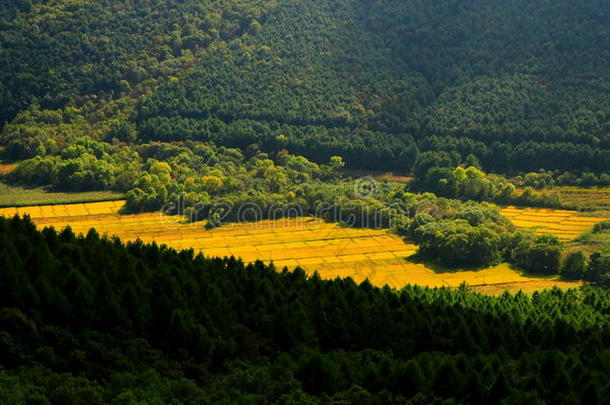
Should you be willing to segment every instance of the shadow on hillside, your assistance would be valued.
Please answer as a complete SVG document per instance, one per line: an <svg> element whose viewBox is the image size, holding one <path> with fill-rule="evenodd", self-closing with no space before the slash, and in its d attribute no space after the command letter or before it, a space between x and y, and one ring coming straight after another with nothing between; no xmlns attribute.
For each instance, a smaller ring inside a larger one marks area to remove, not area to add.
<svg viewBox="0 0 610 405"><path fill-rule="evenodd" d="M484 266L472 267L466 266L451 268L441 265L423 257L417 253L404 259L405 262L416 264L422 264L431 269L437 274L468 272L476 272L485 270L496 266ZM528 273L509 263L501 263L500 266L505 266L509 269L514 271L524 278L528 278L540 280L552 280L550 279L564 280L564 278L560 277L557 275L553 275L533 273ZM572 280L565 279L566 281L570 281Z"/></svg>
<svg viewBox="0 0 610 405"><path fill-rule="evenodd" d="M422 264L431 269L438 274L449 273L470 272L474 272L484 270L489 268L489 266L482 266L474 267L464 266L453 268L447 267L423 257L418 253L416 253L404 259L404 261L409 263L416 264Z"/></svg>

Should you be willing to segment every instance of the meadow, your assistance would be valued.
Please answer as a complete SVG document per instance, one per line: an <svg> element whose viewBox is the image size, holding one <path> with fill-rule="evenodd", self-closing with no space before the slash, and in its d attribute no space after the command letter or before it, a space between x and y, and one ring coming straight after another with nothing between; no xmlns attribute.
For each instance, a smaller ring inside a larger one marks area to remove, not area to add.
<svg viewBox="0 0 610 405"><path fill-rule="evenodd" d="M51 191L46 187L37 187L27 188L9 185L0 182L0 207L26 206L56 204L66 204L70 203L115 200L123 198L123 194L110 191L72 192L59 192Z"/></svg>
<svg viewBox="0 0 610 405"><path fill-rule="evenodd" d="M384 229L367 229L343 227L314 218L288 218L246 223L230 223L217 228L207 229L204 222L186 223L182 217L163 215L159 212L128 215L118 214L125 201L108 201L104 202L4 208L0 209L0 216L29 215L38 227L52 227L59 229L69 226L77 233L85 233L93 227L101 234L117 236L126 241L141 240L145 242L155 242L178 250L191 248L210 256L231 256L239 257L246 262L261 260L274 263L277 268L292 268L299 266L311 274L317 271L322 278L352 277L357 283L368 279L373 285L401 288L409 283L432 287L456 287L465 282L473 289L490 294L499 294L506 290L518 290L531 291L557 286L566 288L578 286L579 283L560 281L550 277L533 277L525 275L506 264L480 269L449 270L421 262L416 258L417 246Z"/></svg>

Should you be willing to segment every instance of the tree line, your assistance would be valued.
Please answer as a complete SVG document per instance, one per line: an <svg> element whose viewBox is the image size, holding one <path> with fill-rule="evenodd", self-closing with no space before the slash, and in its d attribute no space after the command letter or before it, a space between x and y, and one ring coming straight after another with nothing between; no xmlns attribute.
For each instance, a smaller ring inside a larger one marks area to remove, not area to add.
<svg viewBox="0 0 610 405"><path fill-rule="evenodd" d="M26 0L0 7L0 20L4 33L0 54L6 63L0 75L0 125L19 122L32 106L63 115L69 107L72 117L95 127L96 141L108 134L123 142L210 140L227 147L244 147L257 142L264 152L275 153L284 148L322 164L334 155L342 155L349 167L407 171L412 167L417 150L459 152L462 164L470 154L476 157L486 171L507 174L555 170L602 175L610 164L609 111L605 57L609 52L602 22L609 12L604 5L580 0L578 8L566 0L552 8L544 1L508 3L497 6L486 0L477 9L452 2L445 5L399 4L395 0L371 1L360 0L275 2L213 1L141 1L136 9L125 0L111 0L68 6ZM51 122L35 122L28 132L3 131L2 142L12 158L31 157L35 150L33 137L50 130ZM113 118L112 125L99 125L100 112ZM549 23L548 15L556 16L554 24ZM516 25L516 16L527 22ZM490 21L502 21L502 29Z"/></svg>
<svg viewBox="0 0 610 405"><path fill-rule="evenodd" d="M554 207L563 206L557 194L534 193L530 187L519 193L513 184L501 176L487 174L474 166L467 167L453 166L457 161L454 155L446 152L424 152L419 154L414 166L415 180L406 186L395 183L376 183L372 193L363 195L358 187L359 180L342 177L338 171L346 164L340 156L332 156L326 164L319 165L301 156L292 155L285 151L272 155L262 152L255 143L243 151L195 141L173 143L149 143L136 145L96 141L87 136L46 139L36 148L38 155L21 163L6 179L16 183L47 186L66 191L99 190L109 189L125 192L127 202L124 211L129 213L162 210L169 215L183 215L189 221L207 221L209 227L235 221L252 221L289 215L310 215L351 226L392 229L418 245L421 257L450 268L489 266L506 261L528 272L563 275L606 283L607 264L599 265L592 255L588 266L567 256L564 247L555 237L535 237L530 231L518 231L487 202ZM420 210L427 205L435 207L431 214ZM117 126L117 131L125 131L124 127ZM475 164L477 159L467 159Z"/></svg>
<svg viewBox="0 0 610 405"><path fill-rule="evenodd" d="M366 403L414 403L444 401L491 403L544 401L602 403L608 389L608 316L610 301L607 291L593 286L571 291L551 290L528 296L520 293L494 297L471 293L466 286L456 290L407 287L399 291L376 288L365 282L359 285L348 279L325 281L298 270L279 270L259 262L247 265L233 258L207 258L192 251L177 252L167 248L135 242L124 245L117 239L105 239L93 232L77 237L71 231L37 230L28 218L0 219L0 347L3 369L0 373L0 390L5 398L15 401L77 401L92 403L118 403L126 401L178 401L186 403L252 401L325 403L331 400Z"/></svg>

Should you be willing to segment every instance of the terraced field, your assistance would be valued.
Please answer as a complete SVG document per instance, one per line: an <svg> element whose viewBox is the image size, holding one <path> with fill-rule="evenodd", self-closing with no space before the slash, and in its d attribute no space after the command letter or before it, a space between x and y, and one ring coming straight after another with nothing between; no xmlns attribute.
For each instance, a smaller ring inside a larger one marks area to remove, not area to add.
<svg viewBox="0 0 610 405"><path fill-rule="evenodd" d="M528 291L554 286L573 287L579 284L525 276L505 265L478 270L447 272L410 259L417 248L385 230L346 228L314 218L296 218L233 224L210 230L206 229L202 223L184 223L181 217L164 216L159 213L149 213L133 215L118 215L123 201L112 201L95 203L9 208L0 209L0 215L8 216L28 214L39 227L54 226L57 230L70 225L76 233L85 233L91 228L96 228L100 234L116 235L127 241L140 239L146 242L154 241L178 249L192 248L211 256L237 256L248 262L256 260L273 261L278 268L300 266L310 273L317 271L322 278L351 277L358 283L368 278L374 285L400 288L408 284L416 284L433 287L456 287L465 281L475 289L494 294L509 290L522 289Z"/></svg>
<svg viewBox="0 0 610 405"><path fill-rule="evenodd" d="M571 240L582 234L585 231L591 228L597 223L609 219L605 217L583 216L583 214L576 211L532 208L522 208L508 207L501 210L501 214L509 219L515 226L533 229L536 233L545 234L553 234L564 240Z"/></svg>
<svg viewBox="0 0 610 405"><path fill-rule="evenodd" d="M555 187L551 190L560 194L562 201L569 204L578 205L589 208L606 209L610 208L610 187L590 187L590 188L566 186L559 187Z"/></svg>

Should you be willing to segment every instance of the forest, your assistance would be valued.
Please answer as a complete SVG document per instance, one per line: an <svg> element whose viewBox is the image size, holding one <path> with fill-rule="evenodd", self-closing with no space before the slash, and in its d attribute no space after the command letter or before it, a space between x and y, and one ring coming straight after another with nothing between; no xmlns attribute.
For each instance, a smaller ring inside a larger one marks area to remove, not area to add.
<svg viewBox="0 0 610 405"><path fill-rule="evenodd" d="M0 8L0 56L5 63L0 73L0 124L4 127L2 142L12 158L32 157L44 140L44 125L36 124L18 135L8 125L33 106L63 114L70 107L71 117L96 127L95 139L107 137L125 141L213 141L223 146L244 148L254 143L270 154L286 149L322 164L335 154L343 157L348 167L410 171L419 151L457 152L462 164L472 154L486 171L503 174L558 170L601 175L610 167L610 114L607 60L610 56L607 25L608 5L601 1L481 1L476 3L381 0L303 0L286 3L271 1L151 1L109 0L98 2L25 0ZM101 125L98 116L111 113L113 125Z"/></svg>
<svg viewBox="0 0 610 405"><path fill-rule="evenodd" d="M554 186L610 187L610 2L599 0L221 0L14 0L0 4L0 166L0 181L15 188L76 193L102 191L118 192L126 200L122 215L157 211L214 229L235 221L256 221L298 207L299 214L357 228L379 228L415 245L414 259L446 272L473 271L502 264L526 275L584 281L579 289L485 295L473 292L466 284L454 289L408 285L399 290L344 278L325 280L300 268L278 268L272 263L245 263L237 257L219 257L137 241L128 243L94 231L79 236L68 229L38 229L29 217L0 218L0 402L11 404L309 404L606 403L610 389L610 222L599 222L571 241L516 226L500 212L499 205L577 210L584 219L597 209L564 200ZM394 171L410 179L405 183L356 178L346 173L360 169L366 173ZM241 211L248 203L260 210Z"/></svg>
<svg viewBox="0 0 610 405"><path fill-rule="evenodd" d="M247 266L235 258L215 259L136 242L124 245L118 240L102 238L94 230L78 238L69 229L58 233L51 228L39 232L27 218L0 219L0 337L0 350L4 368L0 373L0 395L12 403L165 403L173 401L184 403L331 403L342 402L369 404L402 403L552 403L603 403L608 393L608 357L610 297L606 290L592 287L568 291L550 290L529 296L519 293L494 297L471 293L466 286L457 290L408 287L400 291L375 288L366 282L359 285L347 278L327 282L298 270L284 271L258 262Z"/></svg>
<svg viewBox="0 0 610 405"><path fill-rule="evenodd" d="M549 38L554 32L547 15L561 15L561 8L542 3L502 5L492 10L490 1L475 7L439 4L422 6L394 1L361 2L344 1L295 4L274 10L259 34L236 41L234 46L207 54L196 71L186 79L167 84L150 98L144 98L138 108L138 120L144 137L151 139L175 139L191 133L201 139L210 139L205 131L190 132L188 122L173 121L170 129L158 124L176 117L204 120L217 118L229 123L252 119L264 122L310 124L326 127L368 128L401 137L407 133L423 144L431 136L449 136L484 142L489 146L472 152L482 161L486 169L496 171L535 171L541 168L602 172L609 164L607 84L596 83L594 78L607 68L599 63L609 51L607 45L601 45L595 26L574 26L572 21L562 21L573 36L598 42L602 49L587 49L591 54L574 59L572 37ZM490 41L492 26L497 20L507 20L515 14L533 19L529 23L541 32L527 32L514 25L502 26L499 42ZM402 157L389 151L381 161L366 159L366 164L379 168L408 168ZM590 3L569 7L584 13L608 13L606 5ZM289 148L302 137L294 130L287 133ZM257 141L266 148L275 148L261 133ZM429 50L438 43L439 56L431 56ZM447 38L470 38L454 44ZM347 164L356 164L360 160L346 158ZM434 34L425 30L430 26L436 27ZM570 71L570 81L561 80ZM156 130L152 130L148 120L153 120ZM506 48L517 54L503 54ZM230 136L225 141L235 145ZM516 67L513 60L523 61ZM527 53L529 60L518 53Z"/></svg>

